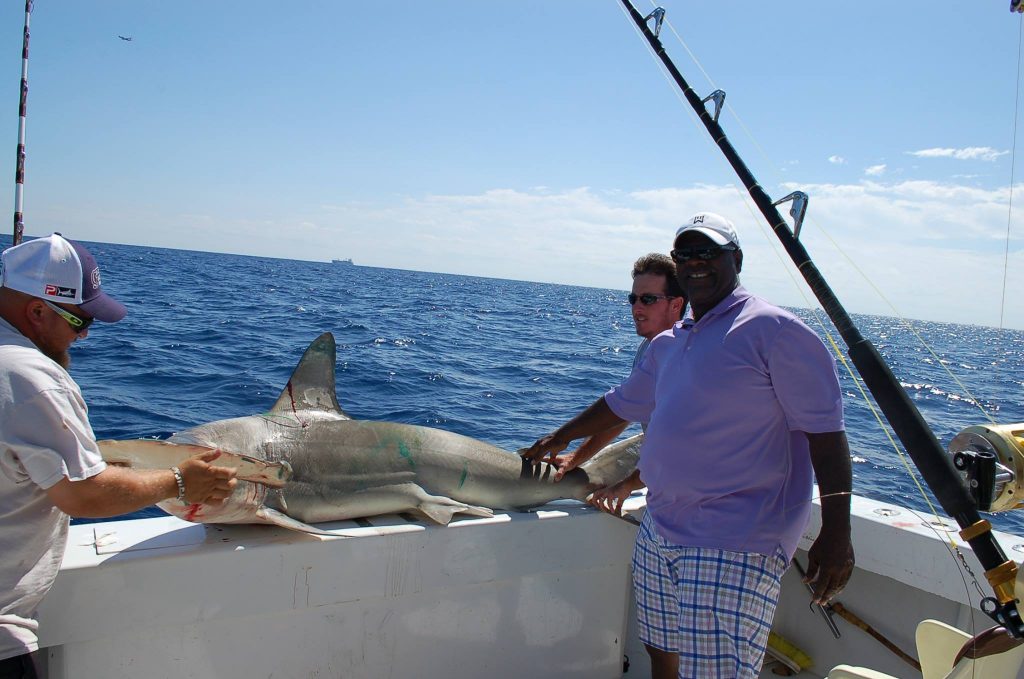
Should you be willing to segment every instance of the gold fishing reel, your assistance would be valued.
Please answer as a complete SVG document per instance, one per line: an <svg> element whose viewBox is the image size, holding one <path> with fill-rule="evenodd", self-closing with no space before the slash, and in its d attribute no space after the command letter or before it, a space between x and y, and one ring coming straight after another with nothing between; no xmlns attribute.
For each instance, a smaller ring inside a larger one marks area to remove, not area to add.
<svg viewBox="0 0 1024 679"><path fill-rule="evenodd" d="M1024 423L1006 425L973 425L966 428L954 437L947 448L954 466L961 474L980 511L991 512L1001 512L1024 507Z"/></svg>

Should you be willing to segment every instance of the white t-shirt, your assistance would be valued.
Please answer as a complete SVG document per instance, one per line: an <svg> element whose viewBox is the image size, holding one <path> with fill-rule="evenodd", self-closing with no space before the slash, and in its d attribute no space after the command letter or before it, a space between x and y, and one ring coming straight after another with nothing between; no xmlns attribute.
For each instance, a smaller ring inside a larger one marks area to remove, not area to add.
<svg viewBox="0 0 1024 679"><path fill-rule="evenodd" d="M38 648L36 609L56 577L63 557L68 533L69 517L52 504L45 491L64 478L76 481L94 476L105 469L88 417L87 409L79 387L65 370L38 350L32 342L0 317L0 659L21 655Z"/></svg>

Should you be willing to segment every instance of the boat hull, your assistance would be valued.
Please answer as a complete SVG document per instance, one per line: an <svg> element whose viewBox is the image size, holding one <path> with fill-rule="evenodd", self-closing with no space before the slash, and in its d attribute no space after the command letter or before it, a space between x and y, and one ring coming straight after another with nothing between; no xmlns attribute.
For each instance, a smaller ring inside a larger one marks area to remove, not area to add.
<svg viewBox="0 0 1024 679"><path fill-rule="evenodd" d="M79 677L224 678L263 676L401 677L649 677L646 655L634 631L629 565L636 527L569 500L533 512L457 520L445 527L392 516L320 525L358 537L321 538L269 526L192 525L171 517L73 526L62 571L40 610L40 641L51 679ZM914 630L920 619L935 618L970 632L993 625L977 608L978 594L947 547L952 536L972 571L980 578L982 569L950 519L938 524L903 508L854 497L852 525L858 568L838 600L899 647L915 656ZM773 630L814 659L814 666L799 677L823 677L838 663L857 664L904 678L921 676L865 633L836 616L840 639L833 638L794 569L786 574ZM1024 552L1024 538L996 532L1005 552L1019 562ZM803 561L819 525L816 510L802 539L798 558ZM635 517L643 510L643 496L634 496L626 505ZM761 677L776 677L767 666Z"/></svg>

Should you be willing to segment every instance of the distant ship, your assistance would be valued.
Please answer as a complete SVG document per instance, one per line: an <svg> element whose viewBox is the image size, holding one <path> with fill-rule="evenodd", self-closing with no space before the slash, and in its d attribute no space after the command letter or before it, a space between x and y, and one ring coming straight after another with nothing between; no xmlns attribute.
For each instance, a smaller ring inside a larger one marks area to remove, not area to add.
<svg viewBox="0 0 1024 679"><path fill-rule="evenodd" d="M333 264L349 266L355 266L351 258L348 259L332 259Z"/></svg>

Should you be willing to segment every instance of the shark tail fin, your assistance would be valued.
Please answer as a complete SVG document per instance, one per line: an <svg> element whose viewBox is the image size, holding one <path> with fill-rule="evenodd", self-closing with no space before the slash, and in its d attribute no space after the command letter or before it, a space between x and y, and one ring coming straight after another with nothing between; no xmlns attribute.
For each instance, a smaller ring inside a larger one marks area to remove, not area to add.
<svg viewBox="0 0 1024 679"><path fill-rule="evenodd" d="M639 434L607 446L597 453L579 468L586 473L592 488L600 488L615 484L629 476L635 470L639 460L640 449L644 439L644 434Z"/></svg>
<svg viewBox="0 0 1024 679"><path fill-rule="evenodd" d="M352 419L343 412L337 400L335 371L336 361L336 345L333 335L328 332L321 335L311 343L303 355L281 394L271 409L270 413L293 413L297 411L310 410L325 412L347 419Z"/></svg>

